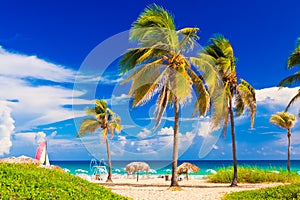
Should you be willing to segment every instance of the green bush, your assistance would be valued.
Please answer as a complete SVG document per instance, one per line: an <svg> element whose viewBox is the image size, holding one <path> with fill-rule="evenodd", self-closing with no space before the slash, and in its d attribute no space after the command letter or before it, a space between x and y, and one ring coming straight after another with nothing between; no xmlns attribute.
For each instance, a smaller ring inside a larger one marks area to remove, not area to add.
<svg viewBox="0 0 300 200"><path fill-rule="evenodd" d="M104 187L87 181L73 175L56 170L51 170L37 167L30 164L8 164L4 163L0 165L0 199L128 199L113 193Z"/></svg>
<svg viewBox="0 0 300 200"><path fill-rule="evenodd" d="M277 173L270 172L274 169L267 169L265 170L254 167L238 167L238 182L241 183L252 183L273 182L283 182L283 183L287 182L292 183L296 182L300 182L300 177L297 173L293 172L289 173L285 170L280 169L280 173L276 174ZM231 167L227 168L222 168L218 169L216 174L212 174L208 175L208 181L214 183L229 183L232 181L233 175L233 169L234 168Z"/></svg>
<svg viewBox="0 0 300 200"><path fill-rule="evenodd" d="M295 183L289 185L273 187L262 189L249 191L233 192L235 193L226 194L223 199L226 200L242 200L240 199L247 200L274 200L285 199L287 200L300 199L300 183Z"/></svg>

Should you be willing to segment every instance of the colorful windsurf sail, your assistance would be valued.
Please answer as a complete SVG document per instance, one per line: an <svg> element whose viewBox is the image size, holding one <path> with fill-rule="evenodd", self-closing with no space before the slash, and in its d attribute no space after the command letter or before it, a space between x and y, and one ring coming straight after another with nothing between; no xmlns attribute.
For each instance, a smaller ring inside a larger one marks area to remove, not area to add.
<svg viewBox="0 0 300 200"><path fill-rule="evenodd" d="M41 164L48 166L50 166L50 164L47 152L47 145L46 141L45 141L41 143L38 148L36 154L36 159L40 161Z"/></svg>

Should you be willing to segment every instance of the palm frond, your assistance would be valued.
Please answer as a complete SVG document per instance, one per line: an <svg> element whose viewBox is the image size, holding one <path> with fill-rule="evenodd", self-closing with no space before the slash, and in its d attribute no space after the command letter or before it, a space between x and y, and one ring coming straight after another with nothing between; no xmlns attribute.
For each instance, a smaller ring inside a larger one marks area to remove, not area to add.
<svg viewBox="0 0 300 200"><path fill-rule="evenodd" d="M244 106L249 109L251 116L251 127L254 127L254 120L256 112L256 100L255 91L253 87L247 82L245 80L241 79L241 83L237 86L237 97L239 97L242 101ZM242 114L243 110L238 110L239 108L237 109L238 114Z"/></svg>
<svg viewBox="0 0 300 200"><path fill-rule="evenodd" d="M291 69L292 68L295 66L300 65L300 38L297 38L296 47L294 51L289 55L287 64L287 68Z"/></svg>
<svg viewBox="0 0 300 200"><path fill-rule="evenodd" d="M205 88L205 83L203 77L199 75L199 76L192 70L188 70L189 75L190 74L195 90L197 96L197 100L195 104L195 108L193 112L193 116L194 115L197 113L199 113L199 117L202 116L204 116L206 114L210 107L210 96L208 92L206 86Z"/></svg>
<svg viewBox="0 0 300 200"><path fill-rule="evenodd" d="M300 98L300 89L299 89L297 94L291 99L287 106L285 110L286 113L287 111L292 104L297 100Z"/></svg>
<svg viewBox="0 0 300 200"><path fill-rule="evenodd" d="M156 116L156 123L153 129L155 130L159 125L161 121L163 115L165 111L169 101L170 96L170 92L168 88L166 87L165 86L162 90L162 91L159 96L157 101L157 105L155 110Z"/></svg>
<svg viewBox="0 0 300 200"><path fill-rule="evenodd" d="M211 41L214 43L210 46L213 47L214 47L216 51L217 52L219 53L218 56L219 57L234 58L234 54L233 49L229 41L224 36L220 34L216 34L214 38L211 38Z"/></svg>
<svg viewBox="0 0 300 200"><path fill-rule="evenodd" d="M294 51L288 58L287 67L290 69L294 67L295 66L300 65L300 50L296 50L298 51Z"/></svg>
<svg viewBox="0 0 300 200"><path fill-rule="evenodd" d="M95 108L87 108L85 111L86 114L89 115L96 116L97 114L95 110Z"/></svg>
<svg viewBox="0 0 300 200"><path fill-rule="evenodd" d="M186 52L193 49L194 47L195 42L199 39L199 35L198 37L197 33L199 29L197 28L184 28L177 31L177 34L179 34L179 36L183 35L183 39L181 39L178 50L179 49L184 49Z"/></svg>
<svg viewBox="0 0 300 200"><path fill-rule="evenodd" d="M129 49L122 57L119 63L120 69L122 73L125 73L136 67L139 64L141 64L148 61L150 62L154 62L153 61L152 59L157 60L159 60L161 56L166 54L168 51L164 49L161 48L163 47L155 47L149 48L151 47L147 47L145 48L139 48Z"/></svg>
<svg viewBox="0 0 300 200"><path fill-rule="evenodd" d="M77 137L81 136L87 133L88 132L92 134L96 132L96 130L100 128L101 126L101 125L98 120L97 120L93 118L86 118L88 119L84 119L80 126L80 129L76 136Z"/></svg>
<svg viewBox="0 0 300 200"><path fill-rule="evenodd" d="M133 24L130 33L130 40L135 41L143 42L149 38L159 38L155 40L157 41L161 40L173 47L176 47L178 44L178 40L176 32L176 28L174 22L173 16L169 12L163 8L155 4L152 4L145 9L139 16L137 20Z"/></svg>
<svg viewBox="0 0 300 200"><path fill-rule="evenodd" d="M296 73L292 75L287 77L280 82L279 84L280 88L284 87L285 86L289 86L295 83L296 83L300 82L300 72L296 72Z"/></svg>
<svg viewBox="0 0 300 200"><path fill-rule="evenodd" d="M133 79L140 80L139 82L138 80L138 87L144 83L144 82L149 83L151 83L153 80L153 74L158 73L156 72L160 70L165 67L162 65L162 59L158 59L158 60L153 61L141 66L131 73L121 84L124 84ZM133 87L133 91L135 88L137 87ZM148 74L149 73L151 74Z"/></svg>
<svg viewBox="0 0 300 200"><path fill-rule="evenodd" d="M161 72L157 70L156 70L146 73L138 75L136 75L133 79L131 88L129 94L130 95L134 97L133 107L141 105L145 103L151 99L155 94L161 90L163 83L165 77L168 71L168 67Z"/></svg>
<svg viewBox="0 0 300 200"><path fill-rule="evenodd" d="M155 4L152 4L147 7L139 16L137 20L132 24L132 29L137 29L141 28L152 27L165 28L171 30L176 30L173 17L169 12L162 7ZM140 35L136 35L136 40L140 40Z"/></svg>
<svg viewBox="0 0 300 200"><path fill-rule="evenodd" d="M192 82L187 72L184 68L178 70L174 70L170 68L168 68L169 74L169 89L173 95L177 97L179 104L184 105L187 100L191 98L192 86Z"/></svg>
<svg viewBox="0 0 300 200"><path fill-rule="evenodd" d="M199 53L197 58L194 57L190 58L193 64L198 71L198 72L202 73L202 76L208 89L210 95L211 94L212 95L216 90L220 89L221 85L221 81L218 70L217 69L215 63L215 59L211 56L205 53Z"/></svg>
<svg viewBox="0 0 300 200"><path fill-rule="evenodd" d="M229 120L225 118L229 115L228 114L228 98L230 94L230 87L227 83L223 88L222 90L220 89L216 91L212 96L211 94L212 107L211 105L212 115L212 128L214 129L218 128L222 125L224 124L224 120Z"/></svg>
<svg viewBox="0 0 300 200"><path fill-rule="evenodd" d="M296 121L296 119L295 115L285 112L277 112L277 113L272 115L270 119L270 122L280 127L285 129L289 129L293 127Z"/></svg>

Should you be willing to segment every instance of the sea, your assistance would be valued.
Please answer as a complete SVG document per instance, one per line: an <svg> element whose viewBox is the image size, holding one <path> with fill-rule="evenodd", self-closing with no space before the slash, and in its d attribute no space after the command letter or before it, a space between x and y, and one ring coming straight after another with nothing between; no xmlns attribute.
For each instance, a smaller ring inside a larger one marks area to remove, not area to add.
<svg viewBox="0 0 300 200"><path fill-rule="evenodd" d="M200 176L204 176L214 172L221 168L231 167L234 163L230 160L178 160L178 166L184 162L189 162L199 167L200 169L198 173L191 173L191 175ZM94 165L101 162L91 161L51 161L51 165L55 165L59 166L69 173L74 174L82 174L92 175L94 172ZM238 166L249 167L253 167L271 171L275 171L286 170L287 162L286 160L238 160ZM147 163L151 167L150 174L155 175L162 175L171 174L172 165L171 161L156 161L142 161ZM112 161L112 168L113 174L119 174L123 175L126 174L125 169L126 165L133 161ZM291 160L291 170L296 172L300 171L300 160ZM105 161L103 165L106 165Z"/></svg>

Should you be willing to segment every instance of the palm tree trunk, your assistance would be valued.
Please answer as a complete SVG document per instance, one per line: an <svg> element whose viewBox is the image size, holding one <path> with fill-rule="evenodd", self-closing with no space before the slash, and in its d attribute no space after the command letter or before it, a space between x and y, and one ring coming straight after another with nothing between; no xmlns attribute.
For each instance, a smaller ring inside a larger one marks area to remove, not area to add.
<svg viewBox="0 0 300 200"><path fill-rule="evenodd" d="M287 169L290 174L290 145L291 131L289 127L288 132L288 136L287 134L288 138L288 154Z"/></svg>
<svg viewBox="0 0 300 200"><path fill-rule="evenodd" d="M178 151L178 138L179 120L179 105L177 97L175 97L174 108L175 119L174 124L174 129L173 144L173 148L172 165L172 174L171 183L171 187L175 187L179 186L177 176L177 169Z"/></svg>
<svg viewBox="0 0 300 200"><path fill-rule="evenodd" d="M108 163L109 171L108 176L106 182L112 182L112 167L111 163L110 152L108 140L107 135L105 139L106 143L106 147L108 159Z"/></svg>
<svg viewBox="0 0 300 200"><path fill-rule="evenodd" d="M231 128L232 144L233 163L234 171L233 178L232 182L230 186L232 187L237 186L237 166L236 149L235 137L234 122L233 110L232 103L232 98L230 94L229 96L229 108L230 116Z"/></svg>

